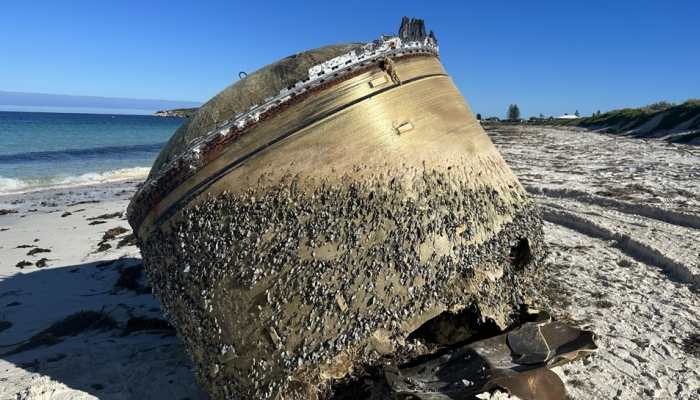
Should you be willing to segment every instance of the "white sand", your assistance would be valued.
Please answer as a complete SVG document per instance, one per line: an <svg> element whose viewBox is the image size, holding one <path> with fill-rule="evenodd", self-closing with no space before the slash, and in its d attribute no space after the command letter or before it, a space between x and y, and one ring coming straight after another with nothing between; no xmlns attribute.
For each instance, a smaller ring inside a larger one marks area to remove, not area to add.
<svg viewBox="0 0 700 400"><path fill-rule="evenodd" d="M700 360L684 350L684 341L700 331L698 287L700 243L700 149L568 130L516 128L516 132L489 132L493 139L528 190L543 205L547 240L551 247L550 288L557 316L577 321L597 332L600 351L594 357L557 369L574 399L700 399ZM120 330L131 316L164 318L152 295L113 289L121 268L141 262L136 246L115 247L128 232L108 242L113 248L95 253L106 229L129 225L121 218L105 219L105 224L91 225L87 218L125 210L134 182L81 189L70 194L67 190L0 197L0 209L15 208L19 213L0 216L0 320L14 324L0 333L0 346L23 341L64 317L81 310L105 310L120 324L120 329L103 332L93 331L64 339L61 343L0 357L0 399L206 399L194 381L190 362L177 338L147 331L120 336ZM47 267L15 267L22 259L33 263L43 257L49 259ZM16 248L21 245L35 245L52 251L27 257L28 248ZM99 203L68 206L72 202L99 199ZM60 217L66 211L73 211L72 216ZM0 347L1 354L13 347ZM106 259L118 262L101 265Z"/></svg>
<svg viewBox="0 0 700 400"><path fill-rule="evenodd" d="M599 352L593 357L556 369L574 399L700 399L700 360L684 351L683 344L691 335L700 333L700 298L698 294L700 264L700 148L576 131L536 128L499 128L488 133L522 182L541 205L546 220L545 233L551 250L549 271L551 283L548 291L554 294L553 306L559 317L578 321L598 335Z"/></svg>
<svg viewBox="0 0 700 400"><path fill-rule="evenodd" d="M89 225L89 218L125 210L134 185L108 186L108 193L81 188L81 194L58 196L56 191L26 195L22 204L8 204L8 198L0 198L0 208L17 207L21 213L0 216L0 229L10 228L0 233L0 320L11 321L12 327L0 333L0 346L23 341L64 317L82 310L104 310L123 326L131 316L163 318L158 302L149 294L138 294L129 290L114 290L119 268L140 263L140 254L135 246L116 247L120 239L125 237L130 231L108 242L113 247L105 252L95 253L105 231L118 226L129 228L127 222L121 218L104 219L105 224ZM121 338L119 329L103 332L93 331L73 337L67 337L61 344L29 350L12 356L0 356L0 399L205 399L194 381L190 362L176 336L163 337L163 332L137 332ZM21 260L34 262L43 257L50 259L46 268L32 266L20 269L15 266ZM15 248L27 244L52 250L27 257L28 248ZM66 205L90 198L107 199L95 204ZM42 197L56 205L41 206ZM99 265L106 260L118 260L108 265ZM120 198L111 195L127 189ZM66 210L73 214L61 217ZM12 348L0 348L3 353Z"/></svg>

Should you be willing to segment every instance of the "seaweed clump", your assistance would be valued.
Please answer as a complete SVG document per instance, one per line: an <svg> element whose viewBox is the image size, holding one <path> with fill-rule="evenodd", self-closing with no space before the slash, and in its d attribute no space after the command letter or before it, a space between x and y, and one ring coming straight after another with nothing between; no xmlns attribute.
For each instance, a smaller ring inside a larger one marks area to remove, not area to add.
<svg viewBox="0 0 700 400"><path fill-rule="evenodd" d="M77 335L89 331L105 331L117 328L117 322L108 314L102 311L84 310L70 315L59 321L55 322L46 329L36 334L29 339L21 343L15 349L3 355L10 355L15 354L43 346L50 346L60 343L64 337Z"/></svg>

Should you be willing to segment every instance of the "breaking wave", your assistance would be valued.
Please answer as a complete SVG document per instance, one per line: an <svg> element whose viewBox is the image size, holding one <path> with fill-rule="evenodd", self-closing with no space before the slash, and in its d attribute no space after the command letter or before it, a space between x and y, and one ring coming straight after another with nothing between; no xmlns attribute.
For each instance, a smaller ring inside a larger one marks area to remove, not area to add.
<svg viewBox="0 0 700 400"><path fill-rule="evenodd" d="M80 175L72 176L37 177L23 178L9 178L0 176L0 194L18 194L48 189L61 188L68 188L128 180L138 180L145 179L151 169L147 167L132 167L119 169L98 173L85 173Z"/></svg>

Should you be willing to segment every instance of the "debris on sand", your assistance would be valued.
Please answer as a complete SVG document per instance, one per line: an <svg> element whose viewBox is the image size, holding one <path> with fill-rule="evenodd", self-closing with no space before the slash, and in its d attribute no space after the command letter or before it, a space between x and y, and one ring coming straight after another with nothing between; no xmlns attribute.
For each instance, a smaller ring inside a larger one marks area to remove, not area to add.
<svg viewBox="0 0 700 400"><path fill-rule="evenodd" d="M113 247L107 242L116 238L116 237L129 231L129 230L123 227L116 227L107 230L103 235L102 239L99 243L96 252L103 252ZM104 221L96 221L90 224L92 225L96 222L104 223Z"/></svg>
<svg viewBox="0 0 700 400"><path fill-rule="evenodd" d="M36 254L43 253L47 253L52 251L49 249L42 248L38 247L35 248L31 249L27 254L28 256L32 256Z"/></svg>
<svg viewBox="0 0 700 400"><path fill-rule="evenodd" d="M64 212L61 216L61 218L64 218L71 215L73 214L70 212Z"/></svg>
<svg viewBox="0 0 700 400"><path fill-rule="evenodd" d="M121 289L132 290L139 294L151 293L151 288L140 283L140 280L143 275L143 264L138 264L122 268L119 271L120 276L114 286L117 290Z"/></svg>
<svg viewBox="0 0 700 400"><path fill-rule="evenodd" d="M98 246L96 252L103 252L108 250L112 247L111 244L103 242L101 242Z"/></svg>
<svg viewBox="0 0 700 400"><path fill-rule="evenodd" d="M132 333L142 331L154 331L170 336L175 335L175 329L170 323L165 320L157 318L150 318L137 316L129 319L126 326L122 331L121 336L126 336Z"/></svg>
<svg viewBox="0 0 700 400"><path fill-rule="evenodd" d="M11 351L2 355L11 355L43 346L50 346L61 342L63 337L70 336L75 336L81 333L92 330L99 331L104 331L117 328L117 322L108 314L102 311L97 311L85 310L70 315L61 320L54 323L46 329L40 332L23 342L18 343L17 347Z"/></svg>
<svg viewBox="0 0 700 400"><path fill-rule="evenodd" d="M129 231L129 230L123 227L119 226L118 227L112 228L106 231L103 236L102 239L103 241L107 240L111 240L116 238L118 236Z"/></svg>
<svg viewBox="0 0 700 400"><path fill-rule="evenodd" d="M14 214L18 212L17 210L9 209L0 209L0 216L6 215L9 214Z"/></svg>
<svg viewBox="0 0 700 400"><path fill-rule="evenodd" d="M131 233L120 240L117 245L117 249L125 246L134 246L138 244L138 242L136 236L132 233Z"/></svg>
<svg viewBox="0 0 700 400"><path fill-rule="evenodd" d="M91 222L87 225L97 225L106 223L106 221L98 220Z"/></svg>
<svg viewBox="0 0 700 400"><path fill-rule="evenodd" d="M123 216L123 212L116 212L112 213L104 214L94 217L88 218L86 219L90 221L97 220L101 220L117 218L122 218Z"/></svg>
<svg viewBox="0 0 700 400"><path fill-rule="evenodd" d="M31 248L36 247L35 245L21 244L23 245L19 245L15 248L19 249L26 248Z"/></svg>
<svg viewBox="0 0 700 400"><path fill-rule="evenodd" d="M22 269L25 267L33 265L34 264L30 262L25 260L20 260L16 265L16 267Z"/></svg>
<svg viewBox="0 0 700 400"><path fill-rule="evenodd" d="M358 370L353 375L335 382L330 390L329 398L333 400L346 400L359 398L376 400L389 398L408 399L470 399L482 392L503 391L512 396L523 399L567 400L564 383L550 368L582 358L597 351L592 332L581 330L561 322L553 321L545 314L538 314L535 321L524 323L507 331L478 340L438 347L432 354L426 354L399 365L388 365ZM469 329L462 325L468 321L454 318L432 328L443 329L455 323L449 330Z"/></svg>
<svg viewBox="0 0 700 400"><path fill-rule="evenodd" d="M38 268L42 268L47 266L47 261L50 261L46 258L42 258L36 262L35 265Z"/></svg>
<svg viewBox="0 0 700 400"><path fill-rule="evenodd" d="M385 377L394 394L430 399L435 398L468 398L481 392L499 389L523 399L545 398L566 400L566 392L563 382L549 369L591 354L597 350L592 332L583 331L560 322L541 322L528 322L506 333L465 345L453 347L408 365L398 367L387 367Z"/></svg>
<svg viewBox="0 0 700 400"><path fill-rule="evenodd" d="M86 204L93 204L100 203L100 201L98 200L88 200L84 201L80 201L66 205L69 207Z"/></svg>

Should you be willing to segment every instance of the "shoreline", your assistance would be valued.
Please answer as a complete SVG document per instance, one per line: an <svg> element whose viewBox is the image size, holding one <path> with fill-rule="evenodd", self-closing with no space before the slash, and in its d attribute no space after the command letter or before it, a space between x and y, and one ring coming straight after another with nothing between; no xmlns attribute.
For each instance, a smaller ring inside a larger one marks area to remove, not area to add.
<svg viewBox="0 0 700 400"><path fill-rule="evenodd" d="M42 207L50 209L56 209L84 201L95 203L117 199L130 198L144 181L145 175L143 179L128 178L98 183L89 183L59 187L40 188L24 192L14 193L0 193L0 209L9 210L19 213Z"/></svg>
<svg viewBox="0 0 700 400"><path fill-rule="evenodd" d="M554 369L565 383L572 399L607 398L633 399L646 397L692 399L700 388L700 378L692 372L700 369L696 317L700 312L699 288L684 278L674 266L684 266L693 277L700 277L700 228L679 224L668 215L700 214L700 155L687 146L601 135L581 135L567 130L536 127L501 127L487 132L534 201L545 211L545 238L552 250L545 273L550 283L545 294L557 319L572 321L598 334L600 351L593 357ZM149 289L139 252L125 217L126 207L142 180L135 179L62 189L53 188L22 194L0 195L0 208L13 210L0 217L0 397L27 400L52 399L113 399L134 398L203 400L207 398L195 381L192 362ZM38 346L33 337L82 311L94 312L111 322L102 328L84 327L74 335L60 336ZM13 343L21 343L29 348L12 355ZM577 223L563 225L557 215Z"/></svg>
<svg viewBox="0 0 700 400"><path fill-rule="evenodd" d="M99 172L88 172L77 175L62 176L58 177L52 176L46 177L24 178L20 178L0 176L0 204L5 197L16 197L52 191L65 191L72 192L90 189L94 187L98 188L104 186L143 182L148 176L150 172L150 167L135 166L133 167L120 168ZM11 189L14 185L17 189Z"/></svg>

